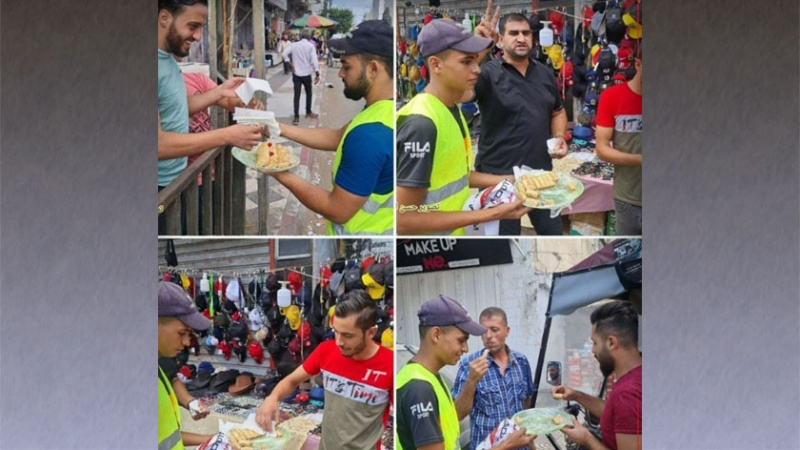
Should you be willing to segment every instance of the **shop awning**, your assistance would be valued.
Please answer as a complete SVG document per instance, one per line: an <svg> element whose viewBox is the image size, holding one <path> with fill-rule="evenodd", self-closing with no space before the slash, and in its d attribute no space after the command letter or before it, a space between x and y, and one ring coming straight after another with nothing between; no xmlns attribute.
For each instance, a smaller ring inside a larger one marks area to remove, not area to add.
<svg viewBox="0 0 800 450"><path fill-rule="evenodd" d="M604 299L623 299L632 301L641 314L641 276L642 264L640 239L621 239L611 243L567 271L553 274L548 315L567 315L582 307Z"/></svg>

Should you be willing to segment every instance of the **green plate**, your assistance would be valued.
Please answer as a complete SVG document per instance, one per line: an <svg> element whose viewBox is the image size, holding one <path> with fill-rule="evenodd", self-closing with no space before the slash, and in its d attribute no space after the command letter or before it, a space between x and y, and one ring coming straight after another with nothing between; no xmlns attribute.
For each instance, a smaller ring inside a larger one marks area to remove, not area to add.
<svg viewBox="0 0 800 450"><path fill-rule="evenodd" d="M526 410L519 412L512 417L513 422L519 426L526 428L527 434L540 436L552 433L559 430L564 427L572 424L572 416L560 409L556 408L535 408ZM564 420L559 424L553 423L553 418L559 416Z"/></svg>
<svg viewBox="0 0 800 450"><path fill-rule="evenodd" d="M553 187L539 190L540 196L538 200L539 204L532 203L533 199L525 199L522 205L537 209L556 209L566 207L573 203L579 197L583 194L585 188L581 181L567 174L559 173L559 179ZM567 185L571 182L575 182L575 190L570 191ZM517 195L521 197L520 190L519 181L514 185L517 191ZM546 205L540 204L548 200L553 200L553 205ZM535 174L538 172L527 172L526 174Z"/></svg>
<svg viewBox="0 0 800 450"><path fill-rule="evenodd" d="M279 449L284 447L288 443L292 436L287 432L283 431L281 437L273 436L266 435L258 438L251 441L253 450L266 450Z"/></svg>
<svg viewBox="0 0 800 450"><path fill-rule="evenodd" d="M233 147L232 154L236 159L246 166L262 173L270 173L287 171L299 165L300 159L296 152L296 148L293 146L282 144L290 150L291 165L284 168L270 168L260 167L256 165L257 154L255 146L252 150L245 150L237 147Z"/></svg>

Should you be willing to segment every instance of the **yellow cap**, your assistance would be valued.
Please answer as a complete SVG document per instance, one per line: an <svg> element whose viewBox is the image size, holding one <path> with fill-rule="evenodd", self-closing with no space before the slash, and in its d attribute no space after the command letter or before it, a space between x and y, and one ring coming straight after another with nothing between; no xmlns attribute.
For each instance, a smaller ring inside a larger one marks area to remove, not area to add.
<svg viewBox="0 0 800 450"><path fill-rule="evenodd" d="M289 323L289 327L293 330L297 330L300 326L301 320L300 308L296 305L293 304L286 308L285 315Z"/></svg>
<svg viewBox="0 0 800 450"><path fill-rule="evenodd" d="M382 345L390 350L394 350L394 337L392 328L386 328L381 335L381 345Z"/></svg>
<svg viewBox="0 0 800 450"><path fill-rule="evenodd" d="M362 282L366 288L370 296L373 300L377 300L382 298L386 287L380 285L373 279L369 273L364 273L362 276Z"/></svg>

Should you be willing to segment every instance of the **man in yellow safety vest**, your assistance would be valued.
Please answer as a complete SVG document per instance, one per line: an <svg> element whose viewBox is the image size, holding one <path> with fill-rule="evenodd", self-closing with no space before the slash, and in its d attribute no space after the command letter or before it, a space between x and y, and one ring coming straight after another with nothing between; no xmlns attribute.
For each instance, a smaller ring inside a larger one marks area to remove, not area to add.
<svg viewBox="0 0 800 450"><path fill-rule="evenodd" d="M437 19L424 26L418 37L417 44L431 78L425 89L397 112L397 162L398 234L413 235L434 233L441 234L463 235L465 226L503 219L518 219L530 209L522 206L521 200L487 209L462 211L472 188L486 188L513 177L473 172L471 137L458 103L471 96L480 71L479 63L494 42L490 39L472 35L451 19Z"/></svg>
<svg viewBox="0 0 800 450"><path fill-rule="evenodd" d="M392 235L394 228L394 171L392 150L394 118L393 83L393 27L383 20L369 20L359 23L345 38L329 40L329 50L340 57L341 65L339 76L344 84L344 96L352 100L365 99L366 107L341 129L320 128L312 129L296 127L272 121L266 127L272 137L283 136L308 147L335 152L332 177L333 189L329 191L321 188L288 171L269 174L286 187L305 207L327 218L327 235Z"/></svg>
<svg viewBox="0 0 800 450"><path fill-rule="evenodd" d="M210 321L197 311L191 298L179 285L166 281L160 281L158 291L158 358L175 358L185 347L190 345L192 329L201 330L207 329L212 325ZM178 400L173 389L171 381L159 366L158 373L158 450L180 450L185 448L180 429L181 417ZM207 437L185 433L183 437L188 438L198 437L197 442L187 440L186 445L195 445L203 443Z"/></svg>

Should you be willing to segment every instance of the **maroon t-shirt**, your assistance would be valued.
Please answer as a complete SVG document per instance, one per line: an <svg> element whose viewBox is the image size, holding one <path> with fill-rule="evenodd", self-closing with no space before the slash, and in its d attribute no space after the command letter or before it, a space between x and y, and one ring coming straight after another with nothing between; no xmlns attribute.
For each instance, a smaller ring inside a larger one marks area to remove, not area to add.
<svg viewBox="0 0 800 450"><path fill-rule="evenodd" d="M601 419L602 442L612 450L617 450L616 434L642 435L642 376L641 365L624 375L616 381L607 401Z"/></svg>

